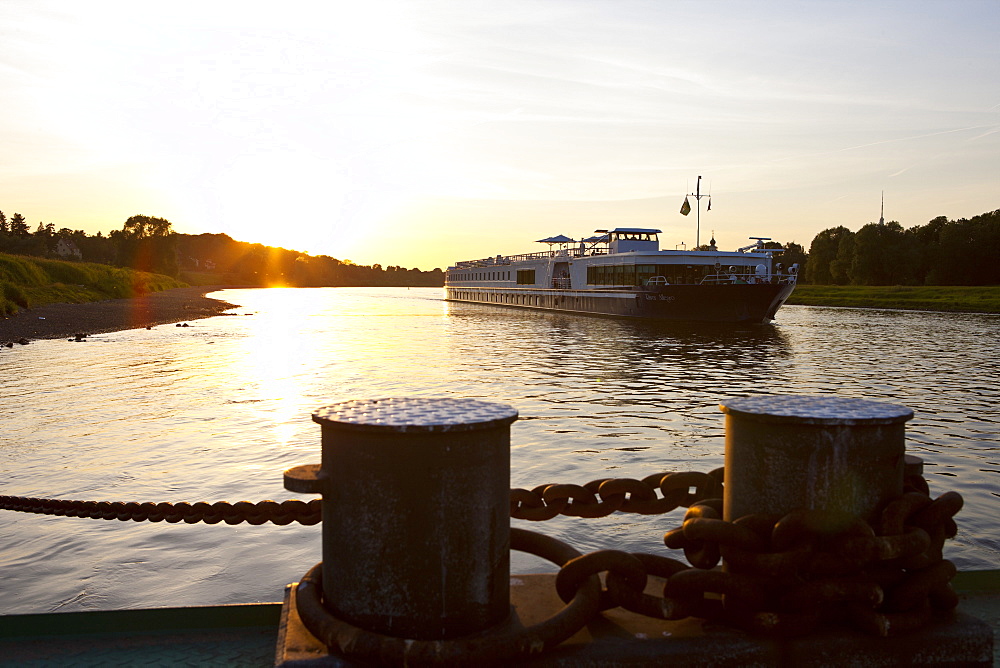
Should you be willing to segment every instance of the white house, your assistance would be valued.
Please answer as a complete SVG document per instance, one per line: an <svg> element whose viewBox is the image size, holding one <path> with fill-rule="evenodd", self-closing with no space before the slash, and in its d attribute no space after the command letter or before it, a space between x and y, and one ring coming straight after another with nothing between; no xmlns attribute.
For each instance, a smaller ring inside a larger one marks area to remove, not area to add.
<svg viewBox="0 0 1000 668"><path fill-rule="evenodd" d="M60 238L57 243L55 248L55 252L59 257L64 258L71 257L77 259L82 259L82 253L75 243L65 238Z"/></svg>

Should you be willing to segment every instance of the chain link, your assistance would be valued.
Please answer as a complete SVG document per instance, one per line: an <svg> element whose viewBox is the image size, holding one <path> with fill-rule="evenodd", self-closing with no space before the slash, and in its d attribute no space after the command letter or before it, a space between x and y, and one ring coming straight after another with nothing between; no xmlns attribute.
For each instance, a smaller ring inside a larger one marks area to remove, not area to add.
<svg viewBox="0 0 1000 668"><path fill-rule="evenodd" d="M583 486L567 484L538 486L532 490L512 489L510 493L511 518L531 520L547 520L559 514L589 518L602 517L615 512L646 514L662 514L709 496L721 494L722 468L708 473L692 472L655 474L642 479L603 479L590 482ZM321 521L321 499L276 502L268 500L259 502L173 503L85 501L11 496L0 496L0 509L40 514L110 520L179 523L225 523L233 525L245 522L256 525L267 523L285 525L295 522L306 525L315 525Z"/></svg>
<svg viewBox="0 0 1000 668"><path fill-rule="evenodd" d="M211 524L222 522L232 525L243 523L258 525L270 522L277 525L285 525L295 522L305 525L315 525L321 521L321 499L314 499L309 501L293 500L278 502L267 500L255 503L244 501L233 503L222 501L210 504L205 502L188 503L184 502L173 504L168 502L154 503L62 500L11 496L0 496L0 509L50 515L139 522L143 521L176 523L181 522L192 524L200 522Z"/></svg>
<svg viewBox="0 0 1000 668"><path fill-rule="evenodd" d="M696 472L664 472L651 475L640 480L628 478L594 480L583 485L559 484L540 485L530 490L515 488L510 492L510 514L512 518L536 521L548 520L560 514L574 517L589 518L603 517L616 512L634 513L647 515L668 513L682 506L686 507L701 500L721 496L724 468L719 468L708 473Z"/></svg>

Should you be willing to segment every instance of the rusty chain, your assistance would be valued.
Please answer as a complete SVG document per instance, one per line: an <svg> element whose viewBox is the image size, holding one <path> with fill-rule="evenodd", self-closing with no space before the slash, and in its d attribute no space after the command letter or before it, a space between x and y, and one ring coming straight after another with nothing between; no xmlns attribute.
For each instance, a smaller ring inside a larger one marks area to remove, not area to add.
<svg viewBox="0 0 1000 668"><path fill-rule="evenodd" d="M559 514L581 517L602 517L617 511L644 514L662 514L721 492L722 468L707 474L698 472L662 473L649 476L640 481L631 479L603 479L590 482L585 485L544 485L531 490L511 489L511 518L533 520L549 519ZM321 499L314 499L307 502L298 500L249 502L175 503L84 501L12 496L0 496L0 509L50 515L126 521L205 523L213 524L221 522L233 525L245 522L256 525L267 523L286 525L292 522L313 526L321 521Z"/></svg>
<svg viewBox="0 0 1000 668"><path fill-rule="evenodd" d="M182 521L191 524L201 522L212 524L223 522L232 525L246 522L257 526L268 522L278 525L285 525L295 522L306 525L315 525L321 521L321 499L314 499L309 501L293 500L278 502L268 500L255 503L244 501L233 503L222 501L210 504L205 502L153 503L62 500L11 496L0 496L0 509L50 515L139 522L143 521L177 523Z"/></svg>
<svg viewBox="0 0 1000 668"><path fill-rule="evenodd" d="M724 468L718 468L708 473L696 472L666 472L650 475L641 480L625 478L595 480L582 485L558 484L542 485L529 490L516 488L511 490L510 503L511 518L538 521L550 519L560 514L585 518L599 518L618 512L645 514L663 514L707 498L721 497Z"/></svg>
<svg viewBox="0 0 1000 668"><path fill-rule="evenodd" d="M901 634L927 624L935 610L952 610L959 602L949 583L957 571L953 563L942 558L943 541L956 535L957 527L953 518L963 505L961 495L951 491L931 500L923 477L908 478L905 493L887 505L874 525L846 514L815 510L795 511L783 517L748 515L730 523L720 519L722 498L705 499L691 504L680 527L664 534L665 546L683 550L690 566L670 558L605 550L591 553L567 563L557 575L556 590L565 601L588 576L607 572L601 608L621 607L647 616L670 620L693 616L719 621L756 633L791 637L811 632L822 624L849 625L868 633L883 636ZM662 597L645 593L654 583L661 588ZM715 568L725 558L726 571Z"/></svg>
<svg viewBox="0 0 1000 668"><path fill-rule="evenodd" d="M295 605L304 625L317 638L329 647L338 647L352 658L374 665L432 666L451 665L477 666L492 665L506 665L531 656L558 645L575 634L597 615L601 599L601 583L595 575L582 577L566 600L567 605L552 617L527 627L522 627L511 619L481 633L447 640L414 640L368 631L330 614L322 603L322 562L312 568L295 588ZM530 553L561 566L581 556L579 552L567 544L545 535L517 528L511 528L511 549Z"/></svg>

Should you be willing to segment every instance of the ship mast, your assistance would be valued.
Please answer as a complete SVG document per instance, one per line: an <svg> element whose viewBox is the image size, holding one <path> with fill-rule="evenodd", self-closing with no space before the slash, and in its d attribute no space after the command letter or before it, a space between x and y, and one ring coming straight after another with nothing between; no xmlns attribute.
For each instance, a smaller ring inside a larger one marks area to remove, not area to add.
<svg viewBox="0 0 1000 668"><path fill-rule="evenodd" d="M696 240L695 249L700 248L700 201L703 197L709 199L707 210L711 210L711 194L701 194L700 189L700 182L703 176L699 175L697 179L695 192L686 194L686 197L695 197L697 204L696 227ZM682 207L682 213L686 214ZM687 204L687 200L685 198L685 204Z"/></svg>

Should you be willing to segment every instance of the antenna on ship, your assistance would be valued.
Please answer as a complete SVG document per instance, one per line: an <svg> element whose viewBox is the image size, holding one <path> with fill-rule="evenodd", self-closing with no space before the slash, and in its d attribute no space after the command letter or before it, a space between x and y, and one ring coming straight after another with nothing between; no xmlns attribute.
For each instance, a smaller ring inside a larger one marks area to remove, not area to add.
<svg viewBox="0 0 1000 668"><path fill-rule="evenodd" d="M695 249L700 248L700 201L703 197L708 199L708 204L707 211L711 210L711 194L701 194L700 189L700 182L703 176L699 175L697 178L696 188L695 192L686 194L684 202L679 212L685 216L689 214L691 210L691 206L687 197L695 197L697 204L696 242Z"/></svg>

